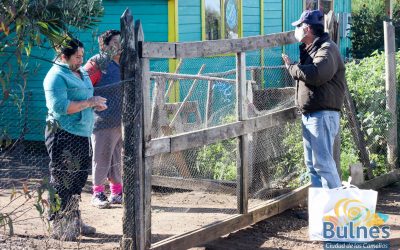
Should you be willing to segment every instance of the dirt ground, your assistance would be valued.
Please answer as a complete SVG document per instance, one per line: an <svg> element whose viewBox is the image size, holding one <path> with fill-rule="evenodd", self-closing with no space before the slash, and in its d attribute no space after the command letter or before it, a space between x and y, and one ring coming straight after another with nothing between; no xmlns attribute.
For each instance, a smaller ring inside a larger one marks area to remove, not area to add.
<svg viewBox="0 0 400 250"><path fill-rule="evenodd" d="M308 222L303 219L299 219L296 212L303 209L297 209L293 210L289 210L281 214L265 220L254 225L230 234L207 244L205 249L210 250L230 250L253 249L299 249L303 250L314 249L323 249L323 244L319 242L311 242L308 238ZM391 249L400 249L400 182L379 190L378 197L378 205L375 211L389 215L389 219L386 224L390 226L391 232L390 241L391 245Z"/></svg>
<svg viewBox="0 0 400 250"><path fill-rule="evenodd" d="M87 187L82 196L81 208L84 221L97 228L97 233L91 237L83 237L77 242L62 242L49 239L47 225L39 219L22 220L14 226L15 235L11 238L4 235L4 232L0 231L0 249L118 249L122 231L122 221L123 210L121 205L115 205L110 209L101 210L93 208L90 204L90 193ZM235 212L236 202L236 196L228 197L224 195L214 195L198 192L181 192L168 194L162 193L154 193L152 197L152 241L155 242L173 235L189 231L219 220L223 220ZM211 250L218 249L234 250L245 249L323 249L322 243L308 241L307 221L296 217L300 209L290 210L283 213L233 233L194 249L207 249ZM400 249L400 183L393 185L380 190L377 211L389 215L387 224L391 227L392 249ZM0 189L0 208L6 205L10 199L11 189ZM37 211L31 210L23 211L24 215L20 218L37 218ZM10 204L9 209L15 209L18 205Z"/></svg>

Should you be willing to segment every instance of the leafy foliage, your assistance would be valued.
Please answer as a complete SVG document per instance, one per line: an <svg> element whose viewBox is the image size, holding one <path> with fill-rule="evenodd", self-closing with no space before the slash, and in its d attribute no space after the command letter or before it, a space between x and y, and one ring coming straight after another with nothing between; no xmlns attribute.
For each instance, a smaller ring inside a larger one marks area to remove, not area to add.
<svg viewBox="0 0 400 250"><path fill-rule="evenodd" d="M23 184L22 190L13 189L10 196L10 201L6 204L2 204L0 207L0 227L11 236L14 234L14 225L17 225L19 223L23 223L27 220L36 218L23 218L24 214L31 209L26 207L33 206L39 214L39 216L44 223L49 223L45 216L46 210L52 212L59 211L61 204L60 199L56 193L55 189L50 185L46 178L39 183L30 187L27 183ZM44 193L48 193L48 199L44 198Z"/></svg>
<svg viewBox="0 0 400 250"><path fill-rule="evenodd" d="M300 186L308 181L308 173L304 161L303 147L302 134L301 122L297 121L296 123L290 123L286 124L284 133L284 137L282 146L286 148L286 152L277 164L276 171L276 177L275 179L292 173L296 173L295 176L299 178L293 178L293 181L289 182L289 187L295 188Z"/></svg>
<svg viewBox="0 0 400 250"><path fill-rule="evenodd" d="M57 0L47 1L49 0L5 0L0 2L0 29L3 33L0 37L0 49L16 46L16 55L20 57L24 49L28 57L33 46L42 44L41 34L47 37L53 45L59 45L69 38L69 28L74 27L80 29L86 29L94 26L103 14L102 0L73 0L69 1Z"/></svg>
<svg viewBox="0 0 400 250"><path fill-rule="evenodd" d="M367 144L367 148L370 154L386 154L387 135L388 129L392 124L390 114L386 109L385 76L385 59L383 54L375 53L370 57L365 58L359 62L352 62L347 65L347 79L350 92L352 95L356 105L357 115L361 125L361 129L364 133Z"/></svg>
<svg viewBox="0 0 400 250"><path fill-rule="evenodd" d="M39 68L28 64L31 56L31 52L34 47L44 47L50 45L53 49L63 44L71 38L71 30L78 30L91 28L99 22L103 12L102 0L1 0L0 5L0 81L3 95L0 99L0 106L11 99L21 114L26 96L30 94L26 92L28 75L36 73ZM37 210L41 219L47 222L44 218L46 208L54 212L60 209L60 199L46 179L41 183L30 188L26 183L21 191L14 190L11 195L9 204L0 204L0 228L8 229L9 234L13 235L13 226L23 220L21 217L29 206ZM12 143L6 128L1 128L0 146L6 148ZM11 204L18 204L16 208L9 211ZM43 198L45 191L49 196L49 201ZM22 203L18 200L25 198ZM25 129L21 133L25 133Z"/></svg>
<svg viewBox="0 0 400 250"><path fill-rule="evenodd" d="M229 139L205 146L198 151L196 163L196 168L197 174L203 177L218 180L236 180L236 171L237 140L233 139ZM224 124L230 123L235 121L235 115L229 115L229 114L222 118L221 122Z"/></svg>
<svg viewBox="0 0 400 250"><path fill-rule="evenodd" d="M0 74L0 81L2 88L3 96L0 105L11 97L20 110L25 97L25 92L27 85L27 76L36 72L39 68L32 66L28 67L28 62L31 52L34 47L43 47L49 44L54 48L64 43L70 39L71 34L70 29L86 29L92 27L98 23L103 13L102 0L72 0L68 1L62 0L4 0L0 2L0 57L1 61ZM12 65L15 57L18 65ZM13 89L18 92L18 95L12 92ZM14 83L12 87L10 83Z"/></svg>
<svg viewBox="0 0 400 250"><path fill-rule="evenodd" d="M384 48L384 39L383 22L386 18L384 1L364 0L353 0L353 7L351 33L352 48L353 58L363 58L371 55L376 50L382 51ZM400 1L396 1L393 12L393 18L392 22L395 27L396 39L396 45L400 40Z"/></svg>
<svg viewBox="0 0 400 250"><path fill-rule="evenodd" d="M198 152L197 160L197 164L196 168L199 175L204 177L213 179L218 180L236 180L236 163L237 141L233 139L229 139L210 145L206 146Z"/></svg>

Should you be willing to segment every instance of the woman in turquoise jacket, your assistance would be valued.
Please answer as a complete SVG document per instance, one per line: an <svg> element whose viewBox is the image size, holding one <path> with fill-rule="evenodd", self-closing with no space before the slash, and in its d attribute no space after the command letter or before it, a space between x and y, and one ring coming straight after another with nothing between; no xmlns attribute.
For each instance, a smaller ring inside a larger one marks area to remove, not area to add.
<svg viewBox="0 0 400 250"><path fill-rule="evenodd" d="M93 108L99 111L107 109L105 97L93 96L93 88L89 76L82 68L84 50L83 45L78 39L71 39L67 45L61 47L58 59L47 74L44 80L44 89L48 111L45 135L45 141L50 160L50 181L60 199L60 209L51 212L50 219L52 223L52 237L64 240L75 240L81 234L95 233L95 229L82 223L80 216L79 205L80 195L88 177L88 172L91 166L91 159L90 136L93 130L94 118Z"/></svg>

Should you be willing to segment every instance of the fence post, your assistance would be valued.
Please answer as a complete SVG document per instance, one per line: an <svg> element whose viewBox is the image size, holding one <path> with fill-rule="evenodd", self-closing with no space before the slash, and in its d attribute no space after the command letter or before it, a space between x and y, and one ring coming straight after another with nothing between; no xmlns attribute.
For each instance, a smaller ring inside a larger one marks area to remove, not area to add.
<svg viewBox="0 0 400 250"><path fill-rule="evenodd" d="M148 58L140 58L141 64L143 95L143 110L144 120L143 125L144 143L151 141L151 109L152 111L150 96L151 81L150 78L150 63ZM150 248L151 244L151 183L152 169L153 161L154 157L148 157L144 159L144 167L145 171L144 176L145 177L144 184L145 185L144 192L144 212L145 246L146 249Z"/></svg>
<svg viewBox="0 0 400 250"><path fill-rule="evenodd" d="M354 102L347 85L345 85L345 91L344 106L346 111L345 114L351 127L352 127L351 131L358 150L359 152L359 156L360 160L363 165L367 170L367 175L368 179L372 179L373 175L372 168L370 163L368 151L367 150L363 132L361 130L360 124L357 118L356 113L356 108Z"/></svg>
<svg viewBox="0 0 400 250"><path fill-rule="evenodd" d="M239 137L239 148L238 152L239 154L237 174L238 186L238 212L245 215L248 211L248 179L249 157L249 135L246 134ZM247 96L246 75L246 61L245 63L246 56L244 52L239 52L236 56L236 80L237 84L236 86L236 90L238 117L238 121L247 120L248 118L248 105L246 101Z"/></svg>
<svg viewBox="0 0 400 250"><path fill-rule="evenodd" d="M140 27L136 27L136 33L133 21L133 17L128 8L121 17L121 45L122 49L121 62L121 78L123 82L123 89L122 126L123 151L122 156L123 186L124 207L123 216L123 236L121 242L121 248L125 250L132 249L144 250L144 231L143 210L144 176L142 147L143 129L143 104L142 87L139 57L138 56L137 39Z"/></svg>
<svg viewBox="0 0 400 250"><path fill-rule="evenodd" d="M384 29L385 51L385 58L386 80L386 109L390 112L391 116L392 126L391 125L388 132L387 157L388 163L391 167L393 169L397 167L397 119L396 104L397 98L396 77L395 44L395 31L394 27L391 22L384 22Z"/></svg>

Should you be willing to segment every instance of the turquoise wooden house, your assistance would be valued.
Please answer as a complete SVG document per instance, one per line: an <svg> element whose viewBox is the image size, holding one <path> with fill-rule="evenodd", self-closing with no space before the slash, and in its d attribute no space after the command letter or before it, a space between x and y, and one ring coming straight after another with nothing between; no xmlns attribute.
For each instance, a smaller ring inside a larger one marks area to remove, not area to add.
<svg viewBox="0 0 400 250"><path fill-rule="evenodd" d="M142 21L146 41L169 42L175 42L198 41L216 39L230 39L274 33L293 30L291 23L299 17L304 9L321 9L326 13L331 9L337 14L341 23L340 28L340 49L343 57L349 57L350 41L348 37L348 22L351 10L351 0L189 0L103 0L105 14L98 26L93 30L74 33L85 45L86 60L98 51L97 38L98 34L108 29L120 29L120 16L127 7L132 11L134 18ZM45 75L52 64L41 60L30 59L30 68L36 68L35 73L29 75L23 101L19 108L10 100L4 105L0 106L0 133L10 134L12 138L18 138L23 135L25 140L43 140L46 112L45 102L42 84ZM215 71L227 71L235 68L235 55L223 55L213 58L191 59L183 62L181 73L197 73L202 64L208 64L203 73L209 73ZM294 59L298 58L297 45L292 45L265 51L255 51L247 54L247 65L282 65L281 53L284 52L288 54ZM156 60L151 62L151 69L157 71L174 72L179 62L172 60ZM51 59L55 58L53 50L35 49L31 54ZM185 90L183 86L174 91L174 100L180 100ZM266 82L264 87L271 86Z"/></svg>

